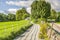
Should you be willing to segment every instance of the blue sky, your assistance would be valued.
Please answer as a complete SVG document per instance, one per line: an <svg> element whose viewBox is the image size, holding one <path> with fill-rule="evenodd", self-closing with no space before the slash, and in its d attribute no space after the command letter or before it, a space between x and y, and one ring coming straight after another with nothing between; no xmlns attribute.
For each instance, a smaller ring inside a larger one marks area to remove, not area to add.
<svg viewBox="0 0 60 40"><path fill-rule="evenodd" d="M3 13L8 11L13 13L17 11L15 10L22 9L20 8L25 7L27 11L28 9L29 11L27 12L30 12L30 8L31 10L30 6L33 1L31 0L0 0L0 12L4 12Z"/></svg>
<svg viewBox="0 0 60 40"><path fill-rule="evenodd" d="M15 10L22 9L20 8L25 7L28 12L30 13L31 9L31 7L30 6L33 1L34 0L0 0L0 12L4 12L3 13L8 11L13 13L17 11ZM51 7L57 11L60 11L60 0L45 0L51 3Z"/></svg>

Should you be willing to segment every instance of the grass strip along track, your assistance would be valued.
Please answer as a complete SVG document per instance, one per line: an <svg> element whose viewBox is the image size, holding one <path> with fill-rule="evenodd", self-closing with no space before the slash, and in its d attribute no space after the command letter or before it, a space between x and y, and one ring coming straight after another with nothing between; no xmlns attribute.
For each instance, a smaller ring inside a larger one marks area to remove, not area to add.
<svg viewBox="0 0 60 40"><path fill-rule="evenodd" d="M16 37L20 35L25 32L28 28L32 26L33 25L29 22L31 21L25 20L20 21L10 22L0 22L0 40L12 40Z"/></svg>

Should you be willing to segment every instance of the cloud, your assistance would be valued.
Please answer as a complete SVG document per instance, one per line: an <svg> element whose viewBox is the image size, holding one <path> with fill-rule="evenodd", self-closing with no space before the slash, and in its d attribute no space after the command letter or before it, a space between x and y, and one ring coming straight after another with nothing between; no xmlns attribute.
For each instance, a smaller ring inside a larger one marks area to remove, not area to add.
<svg viewBox="0 0 60 40"><path fill-rule="evenodd" d="M33 1L29 0L30 1L6 1L6 4L10 5L14 5L17 6L26 7L27 12L30 13L31 13L31 9L30 5L31 5ZM15 11L19 9L8 9L9 12L15 12L13 13L17 12Z"/></svg>
<svg viewBox="0 0 60 40"><path fill-rule="evenodd" d="M16 9L11 8L7 10L9 12L15 14L17 10L18 10L20 9ZM29 7L25 9L27 10L26 11L31 14L31 7ZM23 8L19 8L21 9Z"/></svg>
<svg viewBox="0 0 60 40"><path fill-rule="evenodd" d="M21 0L17 1L6 1L6 4L11 5L15 6L13 5L17 6L26 7L28 8L26 9L30 14L31 12L30 4L31 5L33 1L34 0L22 0L24 1ZM49 2L50 2L52 9L55 9L56 11L60 11L60 0L45 0ZM10 11L12 10L10 9L9 9ZM15 8L14 10L16 10Z"/></svg>
<svg viewBox="0 0 60 40"><path fill-rule="evenodd" d="M46 1L50 2L52 9L55 9L56 11L60 11L60 0L46 0Z"/></svg>
<svg viewBox="0 0 60 40"><path fill-rule="evenodd" d="M27 10L27 12L31 14L31 7L29 7L25 10Z"/></svg>
<svg viewBox="0 0 60 40"><path fill-rule="evenodd" d="M7 10L8 12L13 13L15 14L18 9L15 9L11 8Z"/></svg>
<svg viewBox="0 0 60 40"><path fill-rule="evenodd" d="M1 10L0 9L0 13L7 14L5 11Z"/></svg>
<svg viewBox="0 0 60 40"><path fill-rule="evenodd" d="M16 9L15 9L11 8L13 9L8 9L8 11L12 12L16 12L18 10Z"/></svg>
<svg viewBox="0 0 60 40"><path fill-rule="evenodd" d="M0 13L4 13L5 12L0 10Z"/></svg>
<svg viewBox="0 0 60 40"><path fill-rule="evenodd" d="M19 6L26 7L30 6L33 1L6 1L6 4L11 5Z"/></svg>

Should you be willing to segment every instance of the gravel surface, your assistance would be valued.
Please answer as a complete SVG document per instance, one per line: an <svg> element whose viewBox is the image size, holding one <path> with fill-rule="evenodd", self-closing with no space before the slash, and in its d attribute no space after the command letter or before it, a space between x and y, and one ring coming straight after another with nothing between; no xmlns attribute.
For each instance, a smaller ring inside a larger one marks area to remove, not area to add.
<svg viewBox="0 0 60 40"><path fill-rule="evenodd" d="M41 27L37 24L32 24L34 25L30 28L23 34L15 39L13 40L39 40L38 36L40 28Z"/></svg>
<svg viewBox="0 0 60 40"><path fill-rule="evenodd" d="M54 23L52 24L50 24L54 30L52 30L51 35L51 40L60 40L60 24ZM51 31L51 30L50 29L50 31ZM50 32L49 31L49 33L50 33Z"/></svg>

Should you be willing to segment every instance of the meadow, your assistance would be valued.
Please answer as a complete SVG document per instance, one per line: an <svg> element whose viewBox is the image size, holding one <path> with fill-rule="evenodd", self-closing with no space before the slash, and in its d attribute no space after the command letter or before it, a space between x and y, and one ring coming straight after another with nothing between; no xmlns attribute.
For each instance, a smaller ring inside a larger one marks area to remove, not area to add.
<svg viewBox="0 0 60 40"><path fill-rule="evenodd" d="M57 22L57 24L60 24L60 22Z"/></svg>
<svg viewBox="0 0 60 40"><path fill-rule="evenodd" d="M0 39L5 38L7 39L9 37L11 39L10 37L14 36L12 39L18 35L19 33L19 35L28 29L32 24L31 25L30 21L26 20L21 20L23 21L18 21L6 22L0 22Z"/></svg>

